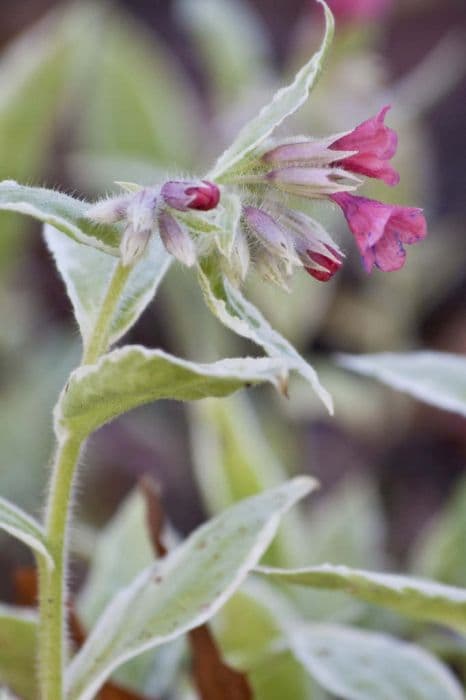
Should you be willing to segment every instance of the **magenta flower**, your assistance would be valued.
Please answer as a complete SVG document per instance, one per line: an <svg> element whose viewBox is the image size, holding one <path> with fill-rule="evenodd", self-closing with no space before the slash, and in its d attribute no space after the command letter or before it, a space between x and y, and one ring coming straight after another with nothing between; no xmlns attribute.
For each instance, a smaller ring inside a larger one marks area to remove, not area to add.
<svg viewBox="0 0 466 700"><path fill-rule="evenodd" d="M338 21L347 23L368 21L380 19L390 8L394 0L328 0L329 6Z"/></svg>
<svg viewBox="0 0 466 700"><path fill-rule="evenodd" d="M427 234L426 222L421 209L387 204L346 193L338 193L330 196L341 208L362 255L364 266L369 273L374 265L384 271L391 271L399 269L404 265L406 255L403 244L412 244L424 238Z"/></svg>
<svg viewBox="0 0 466 700"><path fill-rule="evenodd" d="M190 209L206 211L213 209L218 205L220 198L220 190L216 184L206 181L193 182L187 181L168 181L161 187L161 195L166 204L175 209L181 211L186 211Z"/></svg>
<svg viewBox="0 0 466 700"><path fill-rule="evenodd" d="M395 155L398 140L396 132L385 125L384 120L386 114L391 106L387 105L381 109L377 115L365 121L359 125L351 132L339 138L328 147L332 150L345 151L358 151L354 155L350 155L336 162L341 168L370 177L380 179L390 186L398 184L400 178L398 172L387 162Z"/></svg>

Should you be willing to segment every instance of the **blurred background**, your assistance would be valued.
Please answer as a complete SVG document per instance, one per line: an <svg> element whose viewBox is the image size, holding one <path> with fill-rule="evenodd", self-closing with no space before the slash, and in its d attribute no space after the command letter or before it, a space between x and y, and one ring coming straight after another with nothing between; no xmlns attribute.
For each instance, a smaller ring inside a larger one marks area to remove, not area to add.
<svg viewBox="0 0 466 700"><path fill-rule="evenodd" d="M366 275L340 217L323 205L316 210L349 256L341 272L327 285L298 274L291 295L253 279L247 292L272 323L314 363L335 398L336 416L330 419L307 387L296 380L287 403L266 389L252 393L244 412L254 406L260 427L245 419L232 438L232 461L258 430L285 472L314 474L323 484L306 521L317 548L311 558L363 566L416 571L450 583L466 586L466 422L461 417L432 408L337 368L335 354L430 348L466 354L466 183L464 163L466 140L466 6L464 0L392 0L349 3L333 0L338 32L330 61L313 96L287 129L318 135L349 129L391 103L388 124L399 131L400 147L395 162L403 177L396 191L367 184L365 192L385 200L424 207L431 232L427 241L409 250L406 267L398 273ZM322 14L308 0L139 0L67 3L48 0L3 1L0 23L0 177L40 184L93 198L116 189L115 180L153 183L164 173L203 172L241 126L318 45ZM0 213L0 440L1 444L0 493L36 514L40 514L52 441L50 411L69 370L79 361L79 336L66 295L35 222ZM125 495L147 471L161 483L168 516L178 532L189 533L213 508L209 488L194 467L200 447L192 441L193 412L172 401L135 411L99 431L91 440L82 468L77 517L83 542L109 519ZM126 339L202 361L255 350L226 332L209 316L190 273L173 267L155 300ZM28 552L9 538L0 539L0 599L12 600L14 568L29 563ZM78 564L73 583L78 588L86 566ZM235 401L222 403L230 418L238 408ZM193 421L209 421L208 410L199 409Z"/></svg>

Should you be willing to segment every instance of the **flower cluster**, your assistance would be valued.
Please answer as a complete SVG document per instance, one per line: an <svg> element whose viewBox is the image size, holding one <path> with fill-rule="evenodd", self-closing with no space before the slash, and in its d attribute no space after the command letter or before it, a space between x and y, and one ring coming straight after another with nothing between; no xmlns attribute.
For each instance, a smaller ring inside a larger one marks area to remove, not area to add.
<svg viewBox="0 0 466 700"><path fill-rule="evenodd" d="M392 187L399 183L399 175L390 162L397 149L397 134L383 123L389 107L385 106L376 116L367 120L349 132L315 140L300 138L269 144L242 175L241 184L251 190L259 185L272 187L276 196L267 199L261 209L246 207L243 212L246 226L276 258L274 265L275 274L266 276L277 279L279 270L283 278L290 273L293 264L303 265L307 272L320 281L328 281L342 265L343 254L322 227L312 219L287 207L276 195L281 193L312 199L329 199L341 208L362 256L364 267L369 273L375 266L384 271L396 270L403 266L406 255L403 244L412 244L424 238L427 232L425 219L420 209L386 204L351 194L362 182L360 175L381 180Z"/></svg>
<svg viewBox="0 0 466 700"><path fill-rule="evenodd" d="M144 252L151 235L158 233L167 251L185 265L192 266L196 260L195 246L187 228L175 215L176 211L183 212L190 210L207 211L216 207L220 198L220 191L216 184L206 181L169 181L161 186L145 187L135 192L98 201L87 212L88 217L97 223L110 224L125 222L125 226L120 247L123 264L130 265L140 258Z"/></svg>
<svg viewBox="0 0 466 700"><path fill-rule="evenodd" d="M396 270L403 266L406 255L404 245L416 243L427 235L426 224L421 209L387 204L352 194L362 183L361 176L378 179L391 186L398 184L399 175L390 162L397 149L397 134L384 123L389 106L384 106L379 113L348 132L320 139L298 138L270 142L253 154L239 170L223 177L225 192L240 185L242 200L242 228L237 233L226 271L233 278L243 280L247 272L251 249L258 272L266 279L287 288L287 281L295 267L302 267L318 281L329 281L342 265L345 256L323 227L311 217L286 205L286 198L290 195L308 199L325 199L339 205L360 251L365 269L369 272L375 267L385 271ZM125 222L121 245L123 264L131 264L141 256L151 235L157 232L169 253L188 266L193 265L199 255L198 247L180 213L195 210L202 212L218 209L221 193L217 183L203 181L169 181L160 186L143 188L131 193L98 202L87 213L96 222L108 223ZM212 246L206 246L202 252L211 252Z"/></svg>

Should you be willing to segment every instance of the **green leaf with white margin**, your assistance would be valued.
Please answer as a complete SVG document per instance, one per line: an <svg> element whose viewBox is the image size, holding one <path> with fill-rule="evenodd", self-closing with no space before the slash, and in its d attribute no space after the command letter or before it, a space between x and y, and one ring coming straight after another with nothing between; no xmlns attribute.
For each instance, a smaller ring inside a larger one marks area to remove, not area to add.
<svg viewBox="0 0 466 700"><path fill-rule="evenodd" d="M37 615L33 610L0 604L0 687L3 683L24 700L36 700L37 696L36 681L36 653Z"/></svg>
<svg viewBox="0 0 466 700"><path fill-rule="evenodd" d="M369 355L338 355L338 363L346 368L364 375L373 377L395 389L406 392L418 399L435 406L466 416L466 357L447 353L425 351L408 353L384 353Z"/></svg>
<svg viewBox="0 0 466 700"><path fill-rule="evenodd" d="M154 562L155 556L147 531L146 505L140 489L135 489L125 500L109 523L100 531L94 548L87 579L77 601L78 612L87 629L91 629L95 621L116 593L130 583L139 572ZM120 667L113 677L117 683L141 693L159 696L167 692L173 682L183 651L181 640L177 640L162 647L139 656Z"/></svg>
<svg viewBox="0 0 466 700"><path fill-rule="evenodd" d="M46 243L53 255L59 271L64 280L84 342L90 337L94 327L113 272L118 263L114 258L99 251L79 244L63 235L51 226L46 226L44 232ZM153 298L172 260L157 236L152 236L145 255L132 269L112 321L110 335L110 344L115 343L135 322Z"/></svg>
<svg viewBox="0 0 466 700"><path fill-rule="evenodd" d="M319 566L296 569L275 569L268 567L258 567L257 572L278 581L309 587L344 591L348 594L372 604L387 607L399 613L418 619L446 625L462 632L466 632L466 590L418 578L394 574L377 573L336 565L324 564Z"/></svg>
<svg viewBox="0 0 466 700"><path fill-rule="evenodd" d="M182 544L164 558L145 570L113 599L96 624L84 645L72 661L67 674L67 696L71 700L90 700L112 671L126 661L149 649L173 640L212 617L233 594L256 564L273 539L282 516L298 500L302 498L315 487L315 481L305 477L300 477L259 495L241 502L199 528Z"/></svg>
<svg viewBox="0 0 466 700"><path fill-rule="evenodd" d="M218 271L216 259L212 263L207 258L198 268L199 279L202 291L207 305L215 316L228 328L239 335L251 340L263 348L270 357L280 357L289 370L295 370L309 382L330 413L333 414L333 405L331 396L321 384L315 371L301 356L290 343L272 328L256 307L243 297L239 290L234 287L225 277L221 278Z"/></svg>
<svg viewBox="0 0 466 700"><path fill-rule="evenodd" d="M242 499L282 483L289 475L272 450L245 392L220 401L207 400L191 406L192 424L191 437L196 475L208 512L213 515ZM305 527L299 512L295 509L288 514L267 554L267 563L279 566L292 566L300 561L299 556L306 545Z"/></svg>
<svg viewBox="0 0 466 700"><path fill-rule="evenodd" d="M324 9L326 25L321 47L297 73L292 83L277 92L270 103L263 107L257 116L244 126L231 146L222 154L209 174L210 179L220 180L229 171L236 167L271 134L273 130L305 103L321 72L324 60L332 42L334 30L334 22L332 14L324 0L317 0Z"/></svg>
<svg viewBox="0 0 466 700"><path fill-rule="evenodd" d="M150 350L142 346L126 346L102 356L96 364L83 366L72 373L55 409L55 428L57 435L69 431L75 435L84 437L97 428L132 408L160 399L195 400L212 396L223 397L247 385L269 382L278 388L282 387L286 377L286 369L281 360L264 358L230 358L209 364L200 364L186 361L158 350Z"/></svg>
<svg viewBox="0 0 466 700"><path fill-rule="evenodd" d="M44 558L48 567L54 569L54 562L47 548L45 540L45 535L40 524L30 516L19 508L0 496L0 529L5 531L21 541L35 551L35 553Z"/></svg>
<svg viewBox="0 0 466 700"><path fill-rule="evenodd" d="M335 625L307 625L292 632L289 639L291 649L296 657L314 678L328 691L347 700L425 700L464 700L464 695L458 682L448 668L420 647L400 641L390 636Z"/></svg>
<svg viewBox="0 0 466 700"><path fill-rule="evenodd" d="M22 186L11 180L5 180L0 183L0 211L13 211L30 216L44 223L49 224L79 243L97 249L114 256L119 256L119 249L120 233L116 227L96 225L86 218L86 214L89 204L57 191L44 188Z"/></svg>

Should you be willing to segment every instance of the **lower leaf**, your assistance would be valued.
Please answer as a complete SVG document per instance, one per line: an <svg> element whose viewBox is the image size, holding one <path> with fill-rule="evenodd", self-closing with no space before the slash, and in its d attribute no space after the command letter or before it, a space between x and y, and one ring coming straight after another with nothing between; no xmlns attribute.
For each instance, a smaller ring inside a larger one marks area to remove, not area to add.
<svg viewBox="0 0 466 700"><path fill-rule="evenodd" d="M325 564L320 566L292 570L258 567L258 572L276 580L314 588L325 588L335 590L342 590L351 595L371 603L387 607L406 615L416 618L447 625L461 631L466 632L466 589L457 588L426 580L407 576L370 572L337 565Z"/></svg>
<svg viewBox="0 0 466 700"><path fill-rule="evenodd" d="M465 700L461 688L451 672L434 657L419 647L381 634L334 625L309 625L294 631L289 640L294 655L314 678L331 694L350 700Z"/></svg>
<svg viewBox="0 0 466 700"><path fill-rule="evenodd" d="M5 685L25 700L35 700L37 696L36 682L35 678L36 660L37 614L27 609L4 605L0 607L0 698L1 696L1 685Z"/></svg>
<svg viewBox="0 0 466 700"><path fill-rule="evenodd" d="M198 529L179 547L144 571L108 605L82 648L72 661L67 674L68 700L91 700L103 682L119 665L149 649L173 640L212 617L235 591L262 555L275 535L282 515L298 500L308 493L316 484L310 479L301 477L238 504Z"/></svg>

